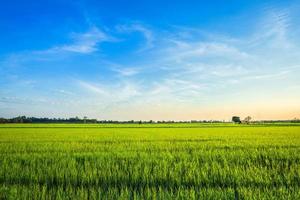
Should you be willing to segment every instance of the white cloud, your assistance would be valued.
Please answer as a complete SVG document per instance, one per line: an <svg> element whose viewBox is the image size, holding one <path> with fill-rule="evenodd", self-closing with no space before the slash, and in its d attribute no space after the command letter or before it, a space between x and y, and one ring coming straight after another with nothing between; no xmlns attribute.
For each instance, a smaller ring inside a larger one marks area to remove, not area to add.
<svg viewBox="0 0 300 200"><path fill-rule="evenodd" d="M65 44L52 47L48 49L42 50L26 51L14 54L8 56L7 62L17 65L16 64L32 60L42 61L46 61L62 57L66 53L89 54L99 50L98 45L103 42L109 42L114 41L114 38L108 35L96 27L92 27L91 29L86 32L82 33L72 33L71 36L72 42L68 44Z"/></svg>
<svg viewBox="0 0 300 200"><path fill-rule="evenodd" d="M98 85L92 84L81 80L77 80L77 83L83 88L90 92L92 92L98 94L99 94L105 97L108 96L109 96L109 92L105 90L108 90Z"/></svg>
<svg viewBox="0 0 300 200"><path fill-rule="evenodd" d="M137 74L140 72L140 69L136 68L126 67L121 67L117 68L113 68L112 70L116 72L121 76L127 77L136 75Z"/></svg>
<svg viewBox="0 0 300 200"><path fill-rule="evenodd" d="M73 33L72 38L73 39L73 43L67 45L57 46L50 49L49 48L49 52L63 51L70 52L86 54L94 52L98 50L97 46L99 43L112 40L112 38L105 33L99 29L95 27L92 27L88 32L82 33Z"/></svg>
<svg viewBox="0 0 300 200"><path fill-rule="evenodd" d="M108 85L98 83L92 83L81 80L76 81L79 86L90 94L92 98L99 98L100 101L108 104L113 103L127 101L134 97L136 97L140 95L140 88L139 88L137 83L130 82L126 81L122 82L117 82L113 84Z"/></svg>
<svg viewBox="0 0 300 200"><path fill-rule="evenodd" d="M119 32L128 33L135 32L139 32L143 35L145 39L145 43L143 43L141 48L137 51L139 52L143 52L142 51L148 50L154 47L154 36L153 32L149 29L147 28L143 25L139 23L131 23L133 24L119 25L116 27Z"/></svg>
<svg viewBox="0 0 300 200"><path fill-rule="evenodd" d="M260 74L252 76L248 76L244 78L250 80L252 80L250 79L259 80L271 80L283 78L286 78L291 71L289 70L283 70L285 71L280 71L276 73Z"/></svg>
<svg viewBox="0 0 300 200"><path fill-rule="evenodd" d="M176 58L182 59L194 57L212 56L216 56L229 57L232 59L242 59L247 58L250 56L245 52L244 52L233 46L229 45L225 43L207 42L197 42L173 41L175 45L176 46L173 46L169 47L169 55L174 54L173 58L174 57L178 57Z"/></svg>
<svg viewBox="0 0 300 200"><path fill-rule="evenodd" d="M73 95L72 96L75 94L72 92L67 90L61 89L55 89L54 92L60 94L67 96Z"/></svg>
<svg viewBox="0 0 300 200"><path fill-rule="evenodd" d="M103 32L98 29L99 28L94 27L89 31L85 33L81 34L74 33L73 35L74 43L69 45L65 45L60 47L54 47L63 51L67 51L79 53L91 53L95 51L97 51L97 46L100 42L109 41L110 41L110 37Z"/></svg>
<svg viewBox="0 0 300 200"><path fill-rule="evenodd" d="M289 11L284 9L283 10L273 9L268 9L264 17L258 25L257 30L252 38L249 39L249 45L256 47L261 47L261 45L267 46L271 48L289 48L293 46L289 39L289 35L290 19Z"/></svg>

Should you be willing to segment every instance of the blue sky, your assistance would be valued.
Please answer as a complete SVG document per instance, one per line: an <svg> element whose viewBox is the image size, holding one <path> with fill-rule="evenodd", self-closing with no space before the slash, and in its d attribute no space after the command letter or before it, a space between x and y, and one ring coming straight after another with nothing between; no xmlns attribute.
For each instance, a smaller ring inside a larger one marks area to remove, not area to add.
<svg viewBox="0 0 300 200"><path fill-rule="evenodd" d="M136 119L169 120L212 119L229 120L232 115L246 116L251 115L255 119L289 119L300 116L300 3L296 1L260 1L256 0L246 1L141 1L82 1L78 0L20 1L13 0L0 3L0 114L3 118L23 115L41 117L58 117L87 116L92 118L125 120Z"/></svg>

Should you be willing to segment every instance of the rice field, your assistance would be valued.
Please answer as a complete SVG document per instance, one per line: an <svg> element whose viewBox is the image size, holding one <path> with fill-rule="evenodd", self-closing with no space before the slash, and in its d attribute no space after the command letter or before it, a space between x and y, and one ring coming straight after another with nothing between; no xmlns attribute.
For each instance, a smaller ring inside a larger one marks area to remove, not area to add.
<svg viewBox="0 0 300 200"><path fill-rule="evenodd" d="M44 124L5 124L0 126L0 199L139 199L300 199L300 126L290 124L260 125L208 124L111 125Z"/></svg>

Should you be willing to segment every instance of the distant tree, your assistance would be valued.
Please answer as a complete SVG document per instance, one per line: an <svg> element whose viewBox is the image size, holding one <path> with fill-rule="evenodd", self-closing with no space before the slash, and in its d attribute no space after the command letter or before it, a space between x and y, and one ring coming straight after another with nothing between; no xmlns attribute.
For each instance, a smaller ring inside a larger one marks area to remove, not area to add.
<svg viewBox="0 0 300 200"><path fill-rule="evenodd" d="M232 119L233 122L236 123L241 123L240 117L236 116L233 116Z"/></svg>
<svg viewBox="0 0 300 200"><path fill-rule="evenodd" d="M247 116L243 121L243 123L249 124L252 118L249 116Z"/></svg>
<svg viewBox="0 0 300 200"><path fill-rule="evenodd" d="M0 123L9 123L9 120L4 118L0 118Z"/></svg>

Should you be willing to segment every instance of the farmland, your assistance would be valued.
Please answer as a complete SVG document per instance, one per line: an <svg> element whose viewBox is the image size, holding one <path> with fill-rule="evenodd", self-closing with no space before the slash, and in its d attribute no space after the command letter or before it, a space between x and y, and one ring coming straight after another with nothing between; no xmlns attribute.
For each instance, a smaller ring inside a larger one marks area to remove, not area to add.
<svg viewBox="0 0 300 200"><path fill-rule="evenodd" d="M89 125L71 124L5 124L0 126L0 199L300 199L300 126L289 124L244 125L222 124L179 124L105 125L93 124Z"/></svg>

